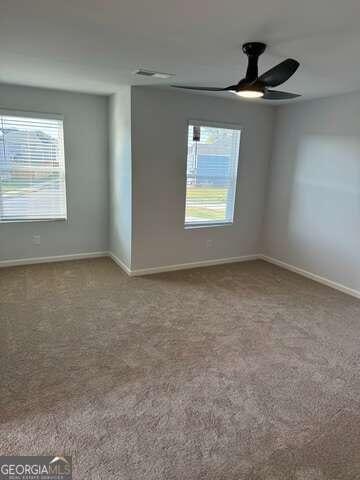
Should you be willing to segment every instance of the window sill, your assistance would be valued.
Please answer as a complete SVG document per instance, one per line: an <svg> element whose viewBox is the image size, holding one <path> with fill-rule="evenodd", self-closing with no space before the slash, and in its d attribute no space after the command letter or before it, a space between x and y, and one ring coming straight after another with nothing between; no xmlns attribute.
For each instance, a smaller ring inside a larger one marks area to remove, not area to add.
<svg viewBox="0 0 360 480"><path fill-rule="evenodd" d="M0 220L0 225L3 224L27 223L52 222L67 222L67 218L56 218L52 219L26 219L6 220Z"/></svg>
<svg viewBox="0 0 360 480"><path fill-rule="evenodd" d="M217 223L201 223L195 224L197 223L191 224L185 224L184 227L185 230L200 229L206 228L221 227L231 226L235 223L231 222L221 222Z"/></svg>

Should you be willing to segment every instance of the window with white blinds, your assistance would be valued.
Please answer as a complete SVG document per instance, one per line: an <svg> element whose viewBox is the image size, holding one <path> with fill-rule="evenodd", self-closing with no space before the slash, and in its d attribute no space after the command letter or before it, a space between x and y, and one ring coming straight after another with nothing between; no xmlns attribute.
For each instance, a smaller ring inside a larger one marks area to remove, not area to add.
<svg viewBox="0 0 360 480"><path fill-rule="evenodd" d="M188 147L187 158L185 226L232 223L233 219L235 199L241 130L237 128L192 122L188 125Z"/></svg>
<svg viewBox="0 0 360 480"><path fill-rule="evenodd" d="M17 113L0 110L0 222L66 219L67 214L66 209L65 168L64 156L63 121L61 117L37 114Z"/></svg>

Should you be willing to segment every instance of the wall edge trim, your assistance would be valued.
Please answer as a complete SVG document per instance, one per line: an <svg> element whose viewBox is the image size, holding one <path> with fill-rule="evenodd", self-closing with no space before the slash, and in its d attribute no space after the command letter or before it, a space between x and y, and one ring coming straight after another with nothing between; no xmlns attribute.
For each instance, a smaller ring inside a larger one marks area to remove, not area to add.
<svg viewBox="0 0 360 480"><path fill-rule="evenodd" d="M132 271L120 258L116 256L113 252L109 251L108 254L109 257L129 276L133 276L133 272Z"/></svg>
<svg viewBox="0 0 360 480"><path fill-rule="evenodd" d="M105 251L97 251L95 252L89 252L73 254L57 255L53 256L39 257L34 257L14 259L4 260L0 260L0 268L25 265L60 262L66 261L86 259L92 258L107 257L109 252Z"/></svg>
<svg viewBox="0 0 360 480"><path fill-rule="evenodd" d="M323 277L291 264L289 264L278 259L264 254L259 254L258 258L267 262L275 265L295 273L329 287L337 290L341 292L352 296L360 300L360 291L353 289L342 284L331 280L325 277Z"/></svg>
<svg viewBox="0 0 360 480"><path fill-rule="evenodd" d="M191 269L195 268L213 266L257 260L262 260L280 267L334 289L354 297L360 300L360 291L353 289L342 284L329 279L278 259L264 254L252 254L235 257L231 257L179 264L175 264L132 270L112 252L108 251L98 251L94 252L87 252L83 253L38 257L4 260L0 261L0 268L46 263L51 263L94 258L109 257L129 276L137 276Z"/></svg>
<svg viewBox="0 0 360 480"><path fill-rule="evenodd" d="M135 276L146 275L165 272L170 272L174 271L191 269L195 268L211 266L250 261L259 259L259 255L255 254L251 254L235 257L231 257L199 261L195 262L190 262L179 264L175 264L165 265L157 267L151 267L131 270L126 267L130 272L126 272L131 276Z"/></svg>

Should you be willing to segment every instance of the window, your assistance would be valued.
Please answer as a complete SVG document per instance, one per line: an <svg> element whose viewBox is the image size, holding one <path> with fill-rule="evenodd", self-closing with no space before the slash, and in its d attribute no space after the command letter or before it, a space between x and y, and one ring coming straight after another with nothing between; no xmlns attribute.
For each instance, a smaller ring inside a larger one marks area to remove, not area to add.
<svg viewBox="0 0 360 480"><path fill-rule="evenodd" d="M0 222L17 221L29 221L59 219L66 219L66 201L63 126L63 120L59 117L37 114L17 113L6 111L0 111Z"/></svg>
<svg viewBox="0 0 360 480"><path fill-rule="evenodd" d="M185 226L233 223L233 219L240 140L241 129L224 126L219 127L214 125L195 122L191 122L188 127L188 142L186 188Z"/></svg>

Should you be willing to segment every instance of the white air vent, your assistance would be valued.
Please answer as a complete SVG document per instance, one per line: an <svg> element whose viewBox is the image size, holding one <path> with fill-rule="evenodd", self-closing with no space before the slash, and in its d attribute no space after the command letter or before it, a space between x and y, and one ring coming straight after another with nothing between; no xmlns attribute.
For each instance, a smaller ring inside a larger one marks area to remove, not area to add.
<svg viewBox="0 0 360 480"><path fill-rule="evenodd" d="M174 74L167 73L161 72L152 71L143 69L140 69L136 71L135 70L134 74L147 77L153 77L162 79L166 79L174 76Z"/></svg>

